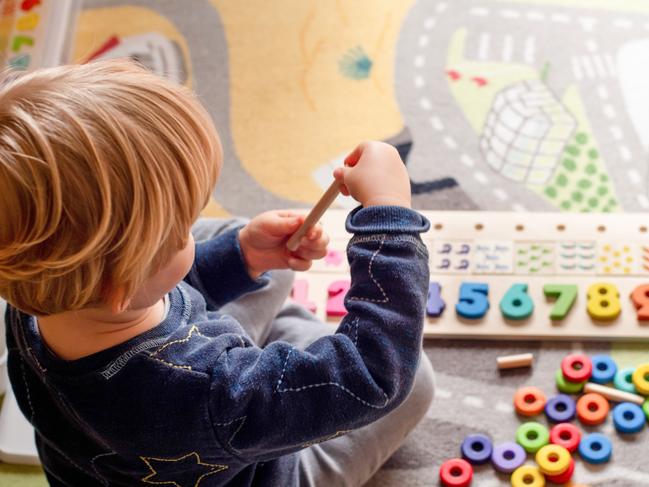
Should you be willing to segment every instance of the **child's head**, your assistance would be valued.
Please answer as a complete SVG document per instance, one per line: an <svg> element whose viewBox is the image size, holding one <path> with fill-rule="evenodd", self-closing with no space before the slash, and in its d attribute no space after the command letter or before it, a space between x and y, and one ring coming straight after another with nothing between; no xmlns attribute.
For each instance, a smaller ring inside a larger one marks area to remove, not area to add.
<svg viewBox="0 0 649 487"><path fill-rule="evenodd" d="M132 297L151 275L165 271L170 259L188 245L190 227L206 204L217 178L221 162L221 149L219 139L209 116L189 91L162 79L127 61L122 60L46 69L19 76L10 75L0 82L0 295L17 308L35 315L45 315L99 306L110 302L116 292L122 300Z"/></svg>

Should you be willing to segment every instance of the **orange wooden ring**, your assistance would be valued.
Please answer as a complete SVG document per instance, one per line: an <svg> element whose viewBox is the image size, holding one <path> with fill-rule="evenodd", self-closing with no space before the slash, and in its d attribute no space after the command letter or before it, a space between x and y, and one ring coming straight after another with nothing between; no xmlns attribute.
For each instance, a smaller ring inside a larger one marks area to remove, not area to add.
<svg viewBox="0 0 649 487"><path fill-rule="evenodd" d="M589 393L582 396L577 402L577 415L581 422L587 425L597 425L603 423L606 419L609 413L610 407L608 400L599 394L595 393Z"/></svg>
<svg viewBox="0 0 649 487"><path fill-rule="evenodd" d="M524 416L534 416L540 414L544 409L546 402L546 397L542 391L535 387L524 387L517 390L514 397L514 405L517 412Z"/></svg>

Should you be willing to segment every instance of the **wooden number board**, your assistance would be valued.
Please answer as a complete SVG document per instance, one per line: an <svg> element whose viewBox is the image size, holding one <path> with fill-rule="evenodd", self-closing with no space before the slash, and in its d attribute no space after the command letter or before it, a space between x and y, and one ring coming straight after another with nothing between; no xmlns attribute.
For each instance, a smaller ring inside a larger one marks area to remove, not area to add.
<svg viewBox="0 0 649 487"><path fill-rule="evenodd" d="M424 212L431 223L431 229L421 236L429 251L430 278L425 329L425 337L455 337L497 339L588 339L649 341L649 218L642 214L575 214L484 212ZM310 308L323 320L336 325L345 313L343 298L349 287L350 280L346 249L350 236L343 227L348 211L330 209L321 221L331 239L327 257L315 262L311 270L297 274L292 298Z"/></svg>

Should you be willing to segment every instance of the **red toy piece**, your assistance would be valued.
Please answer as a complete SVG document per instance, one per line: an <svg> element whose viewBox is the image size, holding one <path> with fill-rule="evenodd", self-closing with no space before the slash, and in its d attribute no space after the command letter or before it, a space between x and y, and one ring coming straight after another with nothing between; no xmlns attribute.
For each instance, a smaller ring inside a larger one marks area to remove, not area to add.
<svg viewBox="0 0 649 487"><path fill-rule="evenodd" d="M462 459L452 459L443 463L440 469L440 479L443 485L447 487L467 487L471 484L473 475L473 468L468 462Z"/></svg>
<svg viewBox="0 0 649 487"><path fill-rule="evenodd" d="M571 453L577 450L581 439L581 432L576 426L570 423L559 423L552 428L550 432L550 442L564 447Z"/></svg>
<svg viewBox="0 0 649 487"><path fill-rule="evenodd" d="M558 484L564 484L568 483L571 479L574 473L575 468L575 464L574 459L570 458L570 465L567 470L563 473L559 475L553 476L545 475L546 480L553 483Z"/></svg>
<svg viewBox="0 0 649 487"><path fill-rule="evenodd" d="M567 356L562 360L561 367L564 376L567 381L574 383L584 382L590 378L592 374L592 362L585 354L572 354Z"/></svg>

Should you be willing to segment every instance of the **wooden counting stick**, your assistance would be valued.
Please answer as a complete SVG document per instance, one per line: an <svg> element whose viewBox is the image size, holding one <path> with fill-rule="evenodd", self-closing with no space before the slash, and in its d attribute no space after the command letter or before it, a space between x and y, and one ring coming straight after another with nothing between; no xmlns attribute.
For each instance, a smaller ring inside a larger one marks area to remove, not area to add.
<svg viewBox="0 0 649 487"><path fill-rule="evenodd" d="M631 402L642 406L645 401L645 398L636 394L631 393L594 383L587 382L584 387L584 393L597 393L609 400L617 402Z"/></svg>
<svg viewBox="0 0 649 487"><path fill-rule="evenodd" d="M533 360L533 353L527 353L525 354L514 355L508 356L503 356L497 357L497 363L499 370L526 367L531 367Z"/></svg>
<svg viewBox="0 0 649 487"><path fill-rule="evenodd" d="M303 223L293 235L289 239L286 244L286 246L290 251L294 251L300 246L300 240L307 232L310 228L316 224L338 195L340 191L341 183L337 180L335 180L326 191L306 217Z"/></svg>

